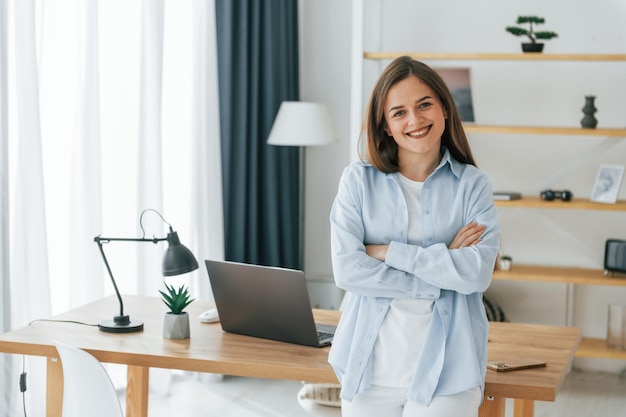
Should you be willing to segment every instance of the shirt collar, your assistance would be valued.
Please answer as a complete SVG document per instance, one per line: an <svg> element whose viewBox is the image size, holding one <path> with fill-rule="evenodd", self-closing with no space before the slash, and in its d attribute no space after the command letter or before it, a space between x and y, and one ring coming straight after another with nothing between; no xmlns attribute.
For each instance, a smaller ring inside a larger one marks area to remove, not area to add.
<svg viewBox="0 0 626 417"><path fill-rule="evenodd" d="M448 149L444 145L441 148L442 157L438 166L435 171L442 169L445 165L449 165L451 172L458 178L460 178L462 173L463 168L463 164L462 164L452 157Z"/></svg>
<svg viewBox="0 0 626 417"><path fill-rule="evenodd" d="M449 165L452 173L458 178L460 178L463 170L463 164L462 164L452 157L448 148L442 145L440 150L442 157L439 164L434 171L436 172L441 169L446 165ZM396 176L400 174L397 172L384 174L387 176L392 178L396 178ZM363 165L368 166L374 166L368 161L362 161Z"/></svg>

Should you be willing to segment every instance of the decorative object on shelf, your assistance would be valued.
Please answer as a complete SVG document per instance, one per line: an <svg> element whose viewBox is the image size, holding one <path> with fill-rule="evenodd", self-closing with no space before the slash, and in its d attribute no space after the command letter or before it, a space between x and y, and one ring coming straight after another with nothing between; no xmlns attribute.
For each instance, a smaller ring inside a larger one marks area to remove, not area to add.
<svg viewBox="0 0 626 417"><path fill-rule="evenodd" d="M512 261L512 257L508 255L503 255L499 256L498 262L500 270L505 271L506 271L510 270Z"/></svg>
<svg viewBox="0 0 626 417"><path fill-rule="evenodd" d="M618 349L626 348L624 344L625 334L625 326L626 306L619 304L609 304L608 308L607 337L606 341L607 347Z"/></svg>
<svg viewBox="0 0 626 417"><path fill-rule="evenodd" d="M522 43L522 48L523 52L532 52L537 53L542 52L544 44L536 41L539 39L544 40L549 40L553 38L558 37L557 33L550 31L541 31L535 32L533 25L537 25L545 23L545 19L537 16L518 16L517 24L529 24L529 30L518 26L512 26L506 27L506 31L516 36L526 36L530 39L531 43Z"/></svg>
<svg viewBox="0 0 626 417"><path fill-rule="evenodd" d="M608 275L613 272L626 273L626 240L612 239L607 239L605 246L604 269L604 276Z"/></svg>
<svg viewBox="0 0 626 417"><path fill-rule="evenodd" d="M458 67L456 68L433 68L443 80L451 92L453 99L463 122L475 122L471 85L471 81L470 68L466 67Z"/></svg>
<svg viewBox="0 0 626 417"><path fill-rule="evenodd" d="M597 112L597 108L595 106L595 96L585 96L585 104L582 109L584 116L582 120L581 119L581 124L583 128L596 128L598 122L594 114Z"/></svg>
<svg viewBox="0 0 626 417"><path fill-rule="evenodd" d="M511 200L518 200L522 198L522 197L521 193L517 192L512 192L497 191L493 192L493 199L496 200L510 201Z"/></svg>
<svg viewBox="0 0 626 417"><path fill-rule="evenodd" d="M159 290L163 301L166 304L170 311L165 314L163 330L163 337L170 339L185 339L190 337L189 314L183 310L195 299L191 299L187 287L181 286L176 290L173 285L169 285L165 283L166 292Z"/></svg>
<svg viewBox="0 0 626 417"><path fill-rule="evenodd" d="M600 165L592 193L591 197L591 201L601 203L606 203L613 204L617 202L617 197L619 193L621 183L624 172L624 165L604 165Z"/></svg>
<svg viewBox="0 0 626 417"><path fill-rule="evenodd" d="M159 212L153 209L145 209L140 216L140 227L142 231L142 238L112 238L97 236L94 239L98 246L115 291L119 303L120 313L118 316L114 316L113 320L106 320L99 323L98 326L101 331L113 333L126 333L143 331L143 321L137 320L130 320L129 316L124 314L123 302L103 249L103 244L115 241L150 242L155 243L167 240L169 245L164 255L162 266L162 272L164 276L171 276L183 274L198 269L198 263L191 251L180 242L177 232L173 231L172 227L163 217ZM169 226L169 232L166 237L158 238L146 238L142 221L144 214L149 211L156 213L161 219L165 223Z"/></svg>
<svg viewBox="0 0 626 417"><path fill-rule="evenodd" d="M565 202L571 201L573 197L573 193L568 190L557 191L548 189L548 190L541 191L540 196L542 200L548 201L552 201L556 199L560 199Z"/></svg>

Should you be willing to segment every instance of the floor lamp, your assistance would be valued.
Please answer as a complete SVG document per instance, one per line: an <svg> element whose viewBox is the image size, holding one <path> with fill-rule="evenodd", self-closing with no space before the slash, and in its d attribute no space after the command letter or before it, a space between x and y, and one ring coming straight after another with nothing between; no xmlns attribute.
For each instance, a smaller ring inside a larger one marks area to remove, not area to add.
<svg viewBox="0 0 626 417"><path fill-rule="evenodd" d="M306 170L305 169L305 147L312 146L323 146L337 141L337 136L332 125L330 115L326 106L320 103L292 101L283 101L280 106L269 135L267 143L276 146L299 146L299 232L300 236L299 255L299 263L304 270L304 218L305 212L304 205L305 195L304 191Z"/></svg>

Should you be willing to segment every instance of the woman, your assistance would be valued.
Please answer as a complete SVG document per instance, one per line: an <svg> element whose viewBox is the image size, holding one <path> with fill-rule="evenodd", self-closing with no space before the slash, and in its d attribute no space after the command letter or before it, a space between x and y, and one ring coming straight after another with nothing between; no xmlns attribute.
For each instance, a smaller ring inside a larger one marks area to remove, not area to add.
<svg viewBox="0 0 626 417"><path fill-rule="evenodd" d="M498 251L499 229L490 183L486 175L477 169L460 117L446 84L430 67L409 57L399 57L386 68L375 85L366 112L364 127L368 162L357 162L345 168L331 212L331 243L333 267L336 284L347 292L347 299L329 358L342 386L342 416L431 416L442 417L477 416L482 397L486 369L488 324L482 301L483 293L489 285Z"/></svg>

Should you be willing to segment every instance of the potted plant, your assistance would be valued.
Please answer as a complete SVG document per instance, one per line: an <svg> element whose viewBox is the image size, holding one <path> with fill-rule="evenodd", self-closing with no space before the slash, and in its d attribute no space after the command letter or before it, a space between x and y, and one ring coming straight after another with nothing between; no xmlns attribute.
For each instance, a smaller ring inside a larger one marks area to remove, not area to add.
<svg viewBox="0 0 626 417"><path fill-rule="evenodd" d="M508 255L501 255L499 258L499 264L500 270L505 271L511 270L510 269L512 261L512 257Z"/></svg>
<svg viewBox="0 0 626 417"><path fill-rule="evenodd" d="M557 33L550 31L541 31L535 32L533 25L537 25L545 23L545 19L537 16L518 16L517 24L529 24L529 29L517 26L512 26L506 27L506 31L516 36L526 36L530 39L531 43L522 43L522 48L523 52L542 52L544 43L537 42L538 39L545 40L549 40L555 37L559 37Z"/></svg>
<svg viewBox="0 0 626 417"><path fill-rule="evenodd" d="M188 313L183 310L195 299L191 299L187 288L183 285L176 289L171 285L165 284L166 292L159 290L163 301L169 309L164 318L163 337L170 339L185 339L190 337L189 320Z"/></svg>

